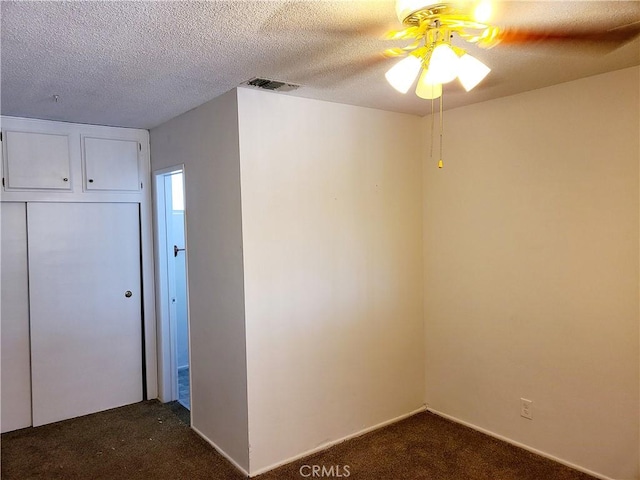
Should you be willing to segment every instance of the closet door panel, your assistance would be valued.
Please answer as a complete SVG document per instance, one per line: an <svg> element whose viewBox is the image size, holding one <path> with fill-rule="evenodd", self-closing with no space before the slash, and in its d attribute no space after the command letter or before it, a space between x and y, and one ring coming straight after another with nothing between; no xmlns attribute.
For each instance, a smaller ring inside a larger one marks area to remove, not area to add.
<svg viewBox="0 0 640 480"><path fill-rule="evenodd" d="M5 203L0 205L1 232L0 247L1 253L1 289L0 307L1 331L1 431L5 432L30 426L32 421L31 412L30 342L29 337L29 306L27 252L26 203Z"/></svg>
<svg viewBox="0 0 640 480"><path fill-rule="evenodd" d="M33 400L33 422L36 426L137 402L142 400L142 349L139 208L137 204L121 203L30 203L28 207L29 258Z"/></svg>

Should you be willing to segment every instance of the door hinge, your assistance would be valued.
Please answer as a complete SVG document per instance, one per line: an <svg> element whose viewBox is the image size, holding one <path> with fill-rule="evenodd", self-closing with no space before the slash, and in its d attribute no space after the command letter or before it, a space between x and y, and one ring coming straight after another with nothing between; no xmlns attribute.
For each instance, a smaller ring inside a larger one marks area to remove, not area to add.
<svg viewBox="0 0 640 480"><path fill-rule="evenodd" d="M139 151L141 151L141 143L139 143Z"/></svg>
<svg viewBox="0 0 640 480"><path fill-rule="evenodd" d="M0 131L0 143L2 141L3 137L2 131Z"/></svg>
<svg viewBox="0 0 640 480"><path fill-rule="evenodd" d="M5 179L3 176L2 181L2 185L4 188L5 184Z"/></svg>
<svg viewBox="0 0 640 480"><path fill-rule="evenodd" d="M141 182L140 186L141 184L141 187L139 188L143 189L143 183Z"/></svg>

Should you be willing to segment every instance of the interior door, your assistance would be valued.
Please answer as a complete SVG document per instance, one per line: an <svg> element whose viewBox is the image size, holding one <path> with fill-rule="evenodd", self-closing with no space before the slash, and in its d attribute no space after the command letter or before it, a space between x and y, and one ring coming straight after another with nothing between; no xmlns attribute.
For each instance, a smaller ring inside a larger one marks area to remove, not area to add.
<svg viewBox="0 0 640 480"><path fill-rule="evenodd" d="M115 203L29 203L27 210L32 364L33 426L40 425L141 401L143 397L142 382L142 342L139 208L137 204Z"/></svg>

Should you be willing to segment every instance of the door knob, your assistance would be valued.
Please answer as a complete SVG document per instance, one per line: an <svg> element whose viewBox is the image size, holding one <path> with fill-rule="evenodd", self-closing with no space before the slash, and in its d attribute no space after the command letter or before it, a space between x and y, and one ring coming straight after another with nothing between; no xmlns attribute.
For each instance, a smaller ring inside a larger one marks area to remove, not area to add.
<svg viewBox="0 0 640 480"><path fill-rule="evenodd" d="M130 298L132 296L132 292L128 290L125 293L125 297L128 298Z"/></svg>

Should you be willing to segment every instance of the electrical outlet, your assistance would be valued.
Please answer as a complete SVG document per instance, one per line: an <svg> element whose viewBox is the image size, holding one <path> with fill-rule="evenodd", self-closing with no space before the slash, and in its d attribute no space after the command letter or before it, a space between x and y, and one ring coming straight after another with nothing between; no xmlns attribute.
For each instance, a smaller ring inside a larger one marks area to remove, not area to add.
<svg viewBox="0 0 640 480"><path fill-rule="evenodd" d="M521 404L521 408L520 415L525 418L532 420L532 401L524 398L520 398Z"/></svg>

